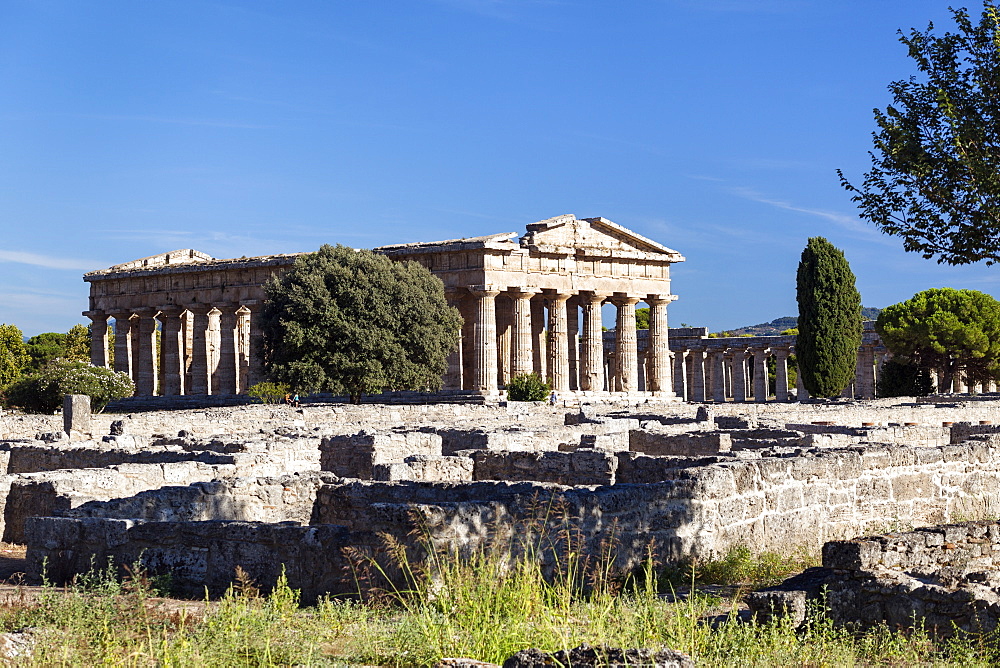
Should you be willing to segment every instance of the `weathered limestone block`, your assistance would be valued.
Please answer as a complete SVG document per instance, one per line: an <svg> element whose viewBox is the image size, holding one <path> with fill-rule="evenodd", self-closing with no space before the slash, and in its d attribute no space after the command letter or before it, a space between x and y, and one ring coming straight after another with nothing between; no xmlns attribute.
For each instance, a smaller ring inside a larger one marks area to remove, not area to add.
<svg viewBox="0 0 1000 668"><path fill-rule="evenodd" d="M578 450L572 453L556 452L535 453L531 452L497 452L479 451L471 453L475 463L474 480L497 480L549 482L565 485L614 485L618 459L611 454L601 451Z"/></svg>
<svg viewBox="0 0 1000 668"><path fill-rule="evenodd" d="M76 432L80 434L89 434L91 431L91 404L89 395L65 395L63 399L63 431L69 434Z"/></svg>
<svg viewBox="0 0 1000 668"><path fill-rule="evenodd" d="M474 460L470 457L464 456L440 456L412 455L399 462L373 465L373 480L384 481L407 480L432 481L473 481Z"/></svg>
<svg viewBox="0 0 1000 668"><path fill-rule="evenodd" d="M728 433L720 432L695 432L682 434L664 433L648 430L630 430L629 435L629 450L655 456L688 456L709 455L732 451L732 438Z"/></svg>
<svg viewBox="0 0 1000 668"><path fill-rule="evenodd" d="M418 454L437 456L442 456L442 438L439 434L424 432L374 432L362 431L354 434L329 436L323 438L320 445L320 465L322 470L332 472L339 476L366 479L371 479L373 475L373 467L377 464L403 461L407 456Z"/></svg>

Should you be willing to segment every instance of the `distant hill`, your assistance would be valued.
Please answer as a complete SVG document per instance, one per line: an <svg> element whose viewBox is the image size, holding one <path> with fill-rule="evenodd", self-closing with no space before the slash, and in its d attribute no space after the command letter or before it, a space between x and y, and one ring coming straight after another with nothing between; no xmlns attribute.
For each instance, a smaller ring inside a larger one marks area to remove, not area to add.
<svg viewBox="0 0 1000 668"><path fill-rule="evenodd" d="M797 316L784 316L771 321L771 322L725 330L726 335L731 336L742 336L746 335L759 336L769 336L780 335L782 331L793 328L797 326ZM881 308L869 307L862 307L862 315L865 320L875 320L880 312Z"/></svg>

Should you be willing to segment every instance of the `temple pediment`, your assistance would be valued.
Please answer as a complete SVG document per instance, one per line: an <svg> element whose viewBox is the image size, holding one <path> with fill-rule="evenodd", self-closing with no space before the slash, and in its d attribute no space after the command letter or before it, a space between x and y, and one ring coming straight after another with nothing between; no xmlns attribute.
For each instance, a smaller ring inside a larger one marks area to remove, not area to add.
<svg viewBox="0 0 1000 668"><path fill-rule="evenodd" d="M125 271L174 265L208 262L213 261L213 257L205 253L192 249L181 249L146 257L116 265L102 271L110 272Z"/></svg>
<svg viewBox="0 0 1000 668"><path fill-rule="evenodd" d="M521 247L543 253L628 257L642 257L673 262L683 262L685 257L675 251L604 218L594 218L578 219L571 213L527 225L527 232L520 240Z"/></svg>

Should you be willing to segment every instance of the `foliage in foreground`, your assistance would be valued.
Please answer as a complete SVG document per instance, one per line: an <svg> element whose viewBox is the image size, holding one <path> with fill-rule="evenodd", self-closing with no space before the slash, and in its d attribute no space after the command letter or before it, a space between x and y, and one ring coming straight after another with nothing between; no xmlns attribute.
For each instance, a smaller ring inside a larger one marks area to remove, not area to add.
<svg viewBox="0 0 1000 668"><path fill-rule="evenodd" d="M261 313L265 369L271 381L288 384L298 392L330 392L349 395L358 404L362 395L391 390L437 390L447 366L447 356L457 347L462 322L457 310L447 305L442 282L421 265L413 262L396 262L372 251L325 245L318 252L300 256L292 268L266 285L267 300Z"/></svg>
<svg viewBox="0 0 1000 668"><path fill-rule="evenodd" d="M17 379L31 360L26 349L21 330L16 325L0 324L0 390Z"/></svg>
<svg viewBox="0 0 1000 668"><path fill-rule="evenodd" d="M802 253L797 272L798 332L796 343L798 370L804 386L811 396L824 398L839 396L855 377L857 352L862 339L861 299L855 285L855 277L843 253L823 237L812 237Z"/></svg>
<svg viewBox="0 0 1000 668"><path fill-rule="evenodd" d="M51 362L38 372L21 378L7 390L7 404L29 412L50 414L62 405L64 394L82 394L90 396L92 410L101 411L110 401L132 396L135 390L134 384L127 374L102 367L95 367L86 362L58 359Z"/></svg>
<svg viewBox="0 0 1000 668"><path fill-rule="evenodd" d="M80 579L66 591L46 587L37 601L10 599L0 610L0 631L30 628L37 647L25 665L220 666L352 665L428 666L447 656L466 656L498 663L514 652L534 645L549 652L588 642L622 646L671 647L691 654L699 666L904 665L995 666L1000 654L980 637L938 643L920 629L899 633L883 628L858 636L833 627L816 608L804 630L797 630L788 623L744 624L731 612L716 630L699 619L720 612L719 600L694 594L681 603L669 603L648 584L654 581L648 568L641 584L607 577L609 555L595 564L577 555L561 561L554 577L545 578L535 562L492 551L481 551L461 560L447 554L437 555L431 568L413 566L413 589L393 592L387 600L362 604L346 600L323 600L315 607L300 609L297 592L282 577L269 596L264 596L244 577L219 601L207 604L201 612L172 611L153 599L149 579L135 566L129 579L119 584L107 568ZM740 564L754 561L738 555ZM733 574L732 565L719 568Z"/></svg>
<svg viewBox="0 0 1000 668"><path fill-rule="evenodd" d="M512 378L507 385L507 398L512 401L543 401L549 398L551 390L551 386L536 373L528 373L526 374L521 374Z"/></svg>

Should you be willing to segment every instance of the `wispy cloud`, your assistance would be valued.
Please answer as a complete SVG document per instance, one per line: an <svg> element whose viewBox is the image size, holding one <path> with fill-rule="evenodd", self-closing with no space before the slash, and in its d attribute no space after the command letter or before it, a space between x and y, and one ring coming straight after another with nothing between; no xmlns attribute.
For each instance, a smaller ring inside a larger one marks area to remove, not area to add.
<svg viewBox="0 0 1000 668"><path fill-rule="evenodd" d="M875 241L893 246L897 245L865 224L856 217L837 212L800 206L786 201L769 198L751 189L742 187L730 188L732 193L740 197L777 208L821 218L831 222L853 233L863 235Z"/></svg>
<svg viewBox="0 0 1000 668"><path fill-rule="evenodd" d="M272 129L277 126L210 119L182 118L175 118L158 116L136 115L77 114L62 114L68 116L95 120L110 121L138 122L207 127L241 129Z"/></svg>
<svg viewBox="0 0 1000 668"><path fill-rule="evenodd" d="M52 269L89 271L103 264L99 261L65 258L20 251L0 250L0 262L18 263Z"/></svg>

